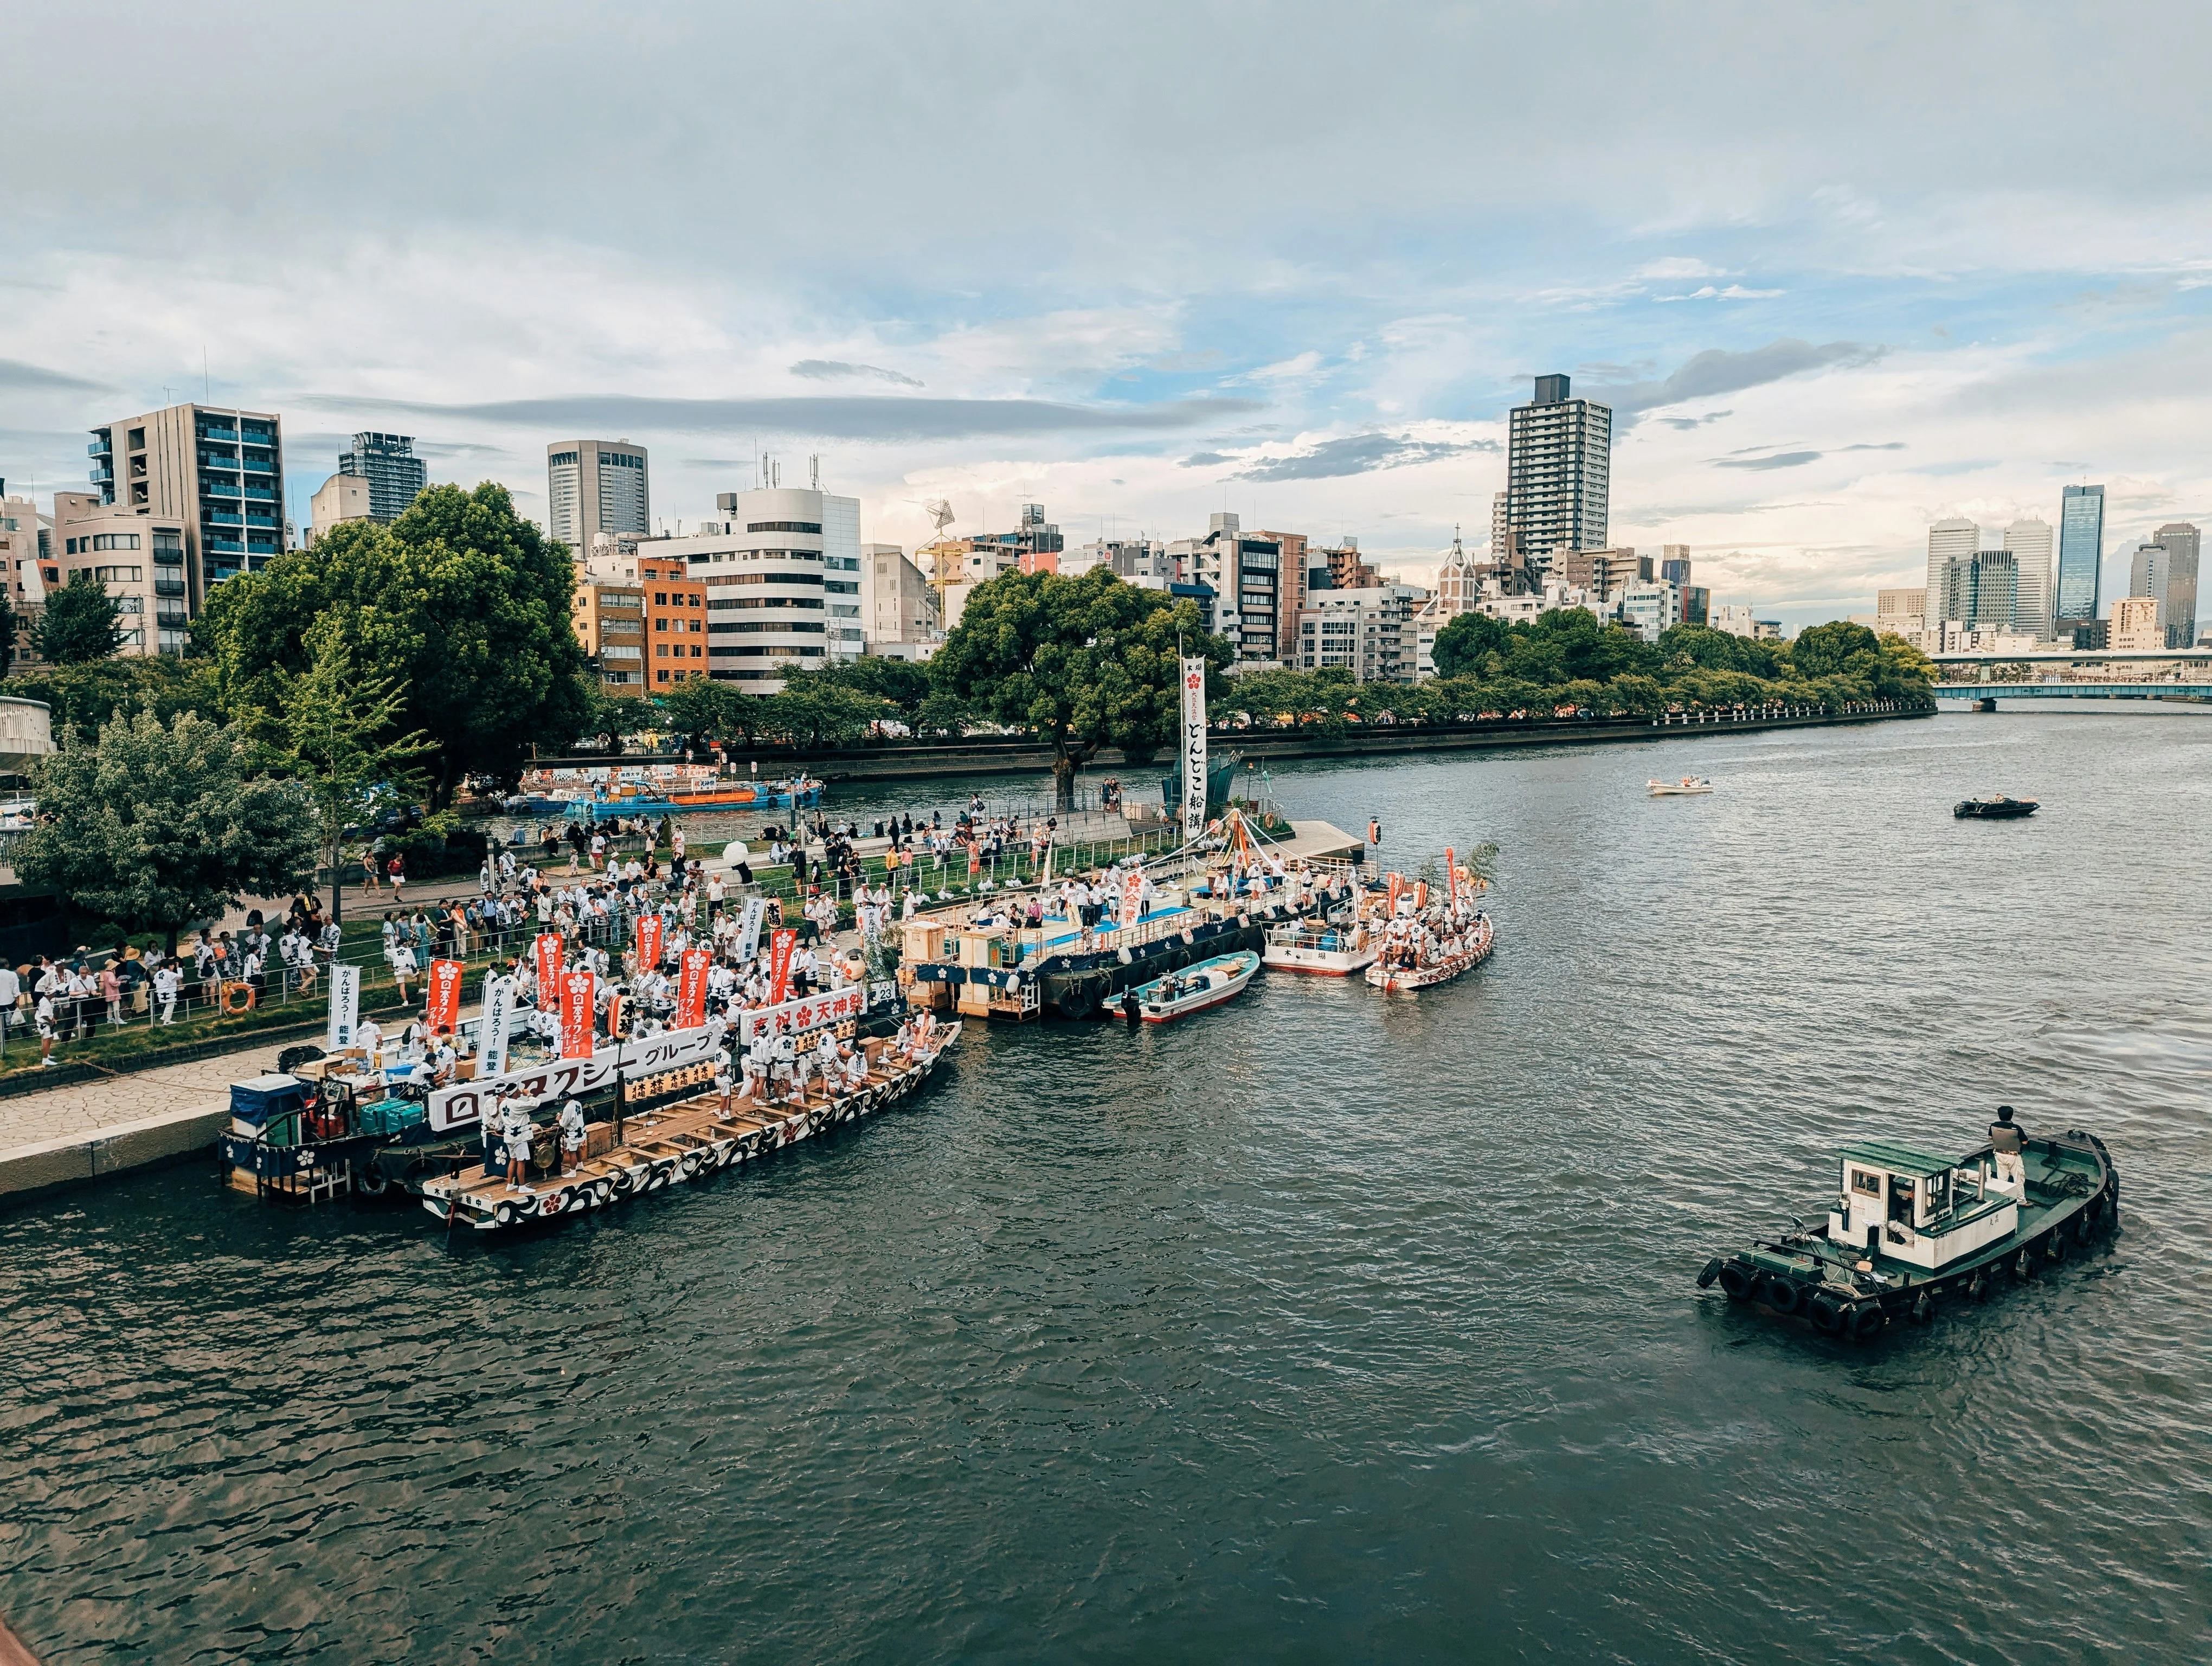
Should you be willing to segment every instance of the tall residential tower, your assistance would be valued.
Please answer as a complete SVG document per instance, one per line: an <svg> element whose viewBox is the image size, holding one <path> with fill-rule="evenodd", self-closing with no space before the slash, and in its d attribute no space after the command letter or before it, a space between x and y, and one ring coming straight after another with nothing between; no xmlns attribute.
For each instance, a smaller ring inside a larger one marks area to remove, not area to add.
<svg viewBox="0 0 2212 1666"><path fill-rule="evenodd" d="M395 520L424 489L427 483L426 464L413 454L411 436L361 431L354 435L351 447L339 455L338 475L358 477L368 483L368 514L370 520L384 523Z"/></svg>
<svg viewBox="0 0 2212 1666"><path fill-rule="evenodd" d="M1534 401L1511 410L1509 420L1508 483L1502 514L1493 522L1516 540L1522 556L1542 562L1555 550L1601 549L1606 547L1609 505L1610 407L1570 396L1570 377L1557 374L1535 378ZM1503 550L1492 549L1492 561L1503 559Z"/></svg>
<svg viewBox="0 0 2212 1666"><path fill-rule="evenodd" d="M91 477L103 504L132 514L174 521L182 532L181 560L161 575L161 594L196 615L210 588L227 579L266 564L283 549L284 493L280 418L273 415L185 404L93 428Z"/></svg>

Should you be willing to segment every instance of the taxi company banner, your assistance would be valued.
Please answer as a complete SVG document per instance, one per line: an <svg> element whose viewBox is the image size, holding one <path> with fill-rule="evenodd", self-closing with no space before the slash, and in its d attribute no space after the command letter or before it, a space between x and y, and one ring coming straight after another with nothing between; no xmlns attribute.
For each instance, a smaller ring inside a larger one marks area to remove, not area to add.
<svg viewBox="0 0 2212 1666"><path fill-rule="evenodd" d="M550 1061L433 1091L427 1103L428 1126L440 1134L476 1123L499 1089L513 1089L526 1104L583 1096L613 1084L618 1066L623 1079L632 1080L711 1058L719 1051L722 1035L718 1025L690 1030L674 1030L642 1040L604 1047L587 1057Z"/></svg>

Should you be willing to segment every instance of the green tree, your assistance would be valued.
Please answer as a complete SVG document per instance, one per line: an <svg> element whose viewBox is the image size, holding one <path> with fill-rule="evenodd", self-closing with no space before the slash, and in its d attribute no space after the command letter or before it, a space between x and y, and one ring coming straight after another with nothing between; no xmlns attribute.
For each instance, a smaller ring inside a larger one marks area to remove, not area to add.
<svg viewBox="0 0 2212 1666"><path fill-rule="evenodd" d="M1453 678L1480 672L1490 654L1504 652L1511 635L1510 628L1501 620L1483 613L1469 611L1455 615L1437 632L1432 648L1432 659L1438 677Z"/></svg>
<svg viewBox="0 0 2212 1666"><path fill-rule="evenodd" d="M40 655L57 666L76 666L106 660L122 644L125 634L117 623L120 615L118 605L89 569L76 569L60 590L48 593L41 617L33 634Z"/></svg>
<svg viewBox="0 0 2212 1666"><path fill-rule="evenodd" d="M444 806L469 773L514 781L533 741L565 748L581 733L591 711L581 652L571 623L574 569L567 550L516 514L506 489L489 482L471 492L449 484L428 488L389 526L369 521L342 523L309 550L278 556L264 569L216 587L194 631L216 660L222 694L230 711L275 713L285 677L305 675L314 656L307 637L319 621L332 617L367 672L391 678L404 694L404 727L426 732L437 748L429 757L434 804Z"/></svg>
<svg viewBox="0 0 2212 1666"><path fill-rule="evenodd" d="M661 697L659 702L671 725L686 734L708 739L730 740L750 736L759 721L758 698L745 694L733 684L705 678L690 678Z"/></svg>
<svg viewBox="0 0 2212 1666"><path fill-rule="evenodd" d="M242 894L285 891L313 869L316 838L313 817L304 787L259 773L255 743L242 724L221 724L187 712L167 725L147 710L109 721L93 746L71 737L42 763L39 789L40 819L16 846L15 865L24 880L52 887L74 905L129 929L163 932L173 952L180 929L234 908Z"/></svg>
<svg viewBox="0 0 2212 1666"><path fill-rule="evenodd" d="M793 745L816 749L854 744L890 709L882 700L845 686L833 672L798 671L787 674L783 691L758 700L762 732L780 735Z"/></svg>
<svg viewBox="0 0 2212 1666"><path fill-rule="evenodd" d="M1176 639L1208 662L1210 698L1227 686L1218 672L1231 657L1226 641L1201 631L1194 603L1127 584L1102 567L1072 578L1049 574L1008 574L975 587L957 625L930 663L933 681L992 721L1030 730L1051 745L1057 803L1072 809L1075 771L1105 745L1117 745L1134 759L1148 757L1174 737L1181 702Z"/></svg>
<svg viewBox="0 0 2212 1666"><path fill-rule="evenodd" d="M925 665L900 659L869 654L836 668L830 676L843 687L888 703L908 727L918 729L921 714L934 686Z"/></svg>
<svg viewBox="0 0 2212 1666"><path fill-rule="evenodd" d="M219 713L223 708L211 665L206 660L161 654L111 658L12 677L0 685L0 693L44 702L53 714L57 740L70 731L89 743L117 713L144 707L165 721L183 710Z"/></svg>
<svg viewBox="0 0 2212 1666"><path fill-rule="evenodd" d="M321 855L331 869L332 920L341 918L343 886L339 855L344 833L384 805L420 796L421 783L415 763L434 748L420 730L400 736L394 732L406 702L388 678L364 675L332 620L312 631L316 658L305 675L289 678L283 695L273 752L285 770L307 788Z"/></svg>
<svg viewBox="0 0 2212 1666"><path fill-rule="evenodd" d="M1790 664L1807 680L1856 672L1863 676L1870 672L1880 647L1875 632L1863 626L1841 620L1805 628L1790 646Z"/></svg>

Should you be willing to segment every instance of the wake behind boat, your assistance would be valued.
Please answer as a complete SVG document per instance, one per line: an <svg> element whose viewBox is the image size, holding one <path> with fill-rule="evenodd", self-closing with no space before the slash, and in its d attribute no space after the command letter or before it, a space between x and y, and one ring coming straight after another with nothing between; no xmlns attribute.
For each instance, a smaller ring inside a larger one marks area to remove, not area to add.
<svg viewBox="0 0 2212 1666"><path fill-rule="evenodd" d="M1140 1018L1146 1023L1165 1023L1226 1001L1243 991L1261 968L1261 956L1247 950L1206 960L1137 988L1133 992Z"/></svg>

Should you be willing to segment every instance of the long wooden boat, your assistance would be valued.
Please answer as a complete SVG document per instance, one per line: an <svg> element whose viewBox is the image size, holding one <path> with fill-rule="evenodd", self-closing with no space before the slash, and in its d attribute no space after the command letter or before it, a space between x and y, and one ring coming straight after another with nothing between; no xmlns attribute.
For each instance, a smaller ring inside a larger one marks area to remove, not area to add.
<svg viewBox="0 0 2212 1666"><path fill-rule="evenodd" d="M1364 979L1370 986L1387 991L1413 991L1448 982L1474 968L1488 958L1494 945L1494 926L1486 917L1479 917L1471 927L1464 946L1458 952L1411 967L1386 965L1380 961L1368 967Z"/></svg>
<svg viewBox="0 0 2212 1666"><path fill-rule="evenodd" d="M1837 1195L1830 1200L1824 1231L1797 1223L1793 1231L1706 1262L1697 1280L1701 1288L1717 1281L1731 1301L1783 1316L1802 1316L1819 1330L1856 1341L1900 1316L1925 1322L1947 1302L1984 1299L2004 1280L2023 1281L2118 1230L2119 1179L2102 1140L2081 1129L2057 1134L2025 1134L2017 1181L2002 1177L1990 1145L1955 1160L1887 1141L1863 1142L1842 1148Z"/></svg>
<svg viewBox="0 0 2212 1666"><path fill-rule="evenodd" d="M810 1092L799 1098L757 1102L738 1095L726 1113L720 1093L704 1094L624 1118L623 1144L583 1160L574 1176L561 1177L552 1143L541 1136L538 1149L552 1160L532 1166L550 1170L528 1191L514 1190L475 1160L457 1173L423 1181L416 1189L427 1211L449 1225L494 1231L580 1214L653 1190L694 1180L875 1113L912 1096L929 1079L961 1031L959 1022L945 1025L935 1047L924 1058L889 1069L872 1068L864 1085L836 1093Z"/></svg>
<svg viewBox="0 0 2212 1666"><path fill-rule="evenodd" d="M1226 1001L1239 994L1261 969L1261 957L1249 949L1208 959L1135 988L1140 1019L1150 1024L1167 1023Z"/></svg>

